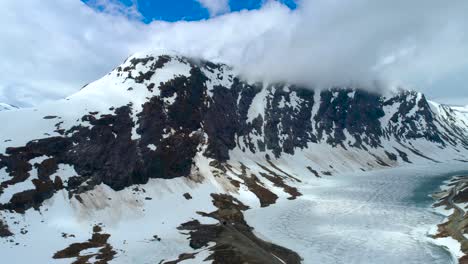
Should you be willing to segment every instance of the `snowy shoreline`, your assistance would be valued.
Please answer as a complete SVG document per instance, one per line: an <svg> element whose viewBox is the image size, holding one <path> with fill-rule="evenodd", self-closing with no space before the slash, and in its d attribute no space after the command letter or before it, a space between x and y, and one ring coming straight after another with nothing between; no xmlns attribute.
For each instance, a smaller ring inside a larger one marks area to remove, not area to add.
<svg viewBox="0 0 468 264"><path fill-rule="evenodd" d="M261 212L254 208L246 213L246 219L255 229L256 233L270 241L280 241L280 245L288 246L304 258L304 263L337 263L344 259L352 263L368 263L372 259L374 263L392 263L418 261L422 263L459 263L455 249L449 241L432 239L430 230L434 230L443 219L442 215L435 212L429 195L439 188L441 183L467 171L466 164L458 164L418 165L406 166L369 172L343 174L321 179L320 185L305 181L302 190L304 195L295 201L281 202L271 207L263 208Z"/></svg>
<svg viewBox="0 0 468 264"><path fill-rule="evenodd" d="M451 205L445 204L448 197L457 187L457 183L468 178L468 174L463 173L455 175L444 181L437 192L430 194L430 196L434 199L434 203L431 206L431 211L438 215L444 216L444 220L437 225L431 228L428 234L432 243L447 250L452 256L455 263L458 263L460 258L467 256L467 253L462 251L462 243L451 236L446 234L441 236L441 232L439 226L447 224L453 220L449 219L454 216L456 210ZM453 204L465 212L464 207L465 209L468 203L463 203L459 204ZM462 230L456 229L461 232ZM466 219L466 216L462 217Z"/></svg>

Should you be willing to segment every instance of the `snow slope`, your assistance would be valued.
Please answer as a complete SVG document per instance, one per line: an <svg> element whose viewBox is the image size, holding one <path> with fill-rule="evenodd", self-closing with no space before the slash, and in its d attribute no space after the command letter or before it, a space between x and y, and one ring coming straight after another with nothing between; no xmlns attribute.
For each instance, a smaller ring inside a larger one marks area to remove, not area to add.
<svg viewBox="0 0 468 264"><path fill-rule="evenodd" d="M235 218L233 225L239 233L242 225L251 224L257 237L295 251L302 257L304 263L339 263L343 259L353 259L357 264L370 257L398 261L397 256L414 261L447 261L447 257L422 240L425 228L441 220L422 209L403 204L401 198L409 195L428 167L441 173L457 168L467 168L468 118L464 108L454 108L427 101L422 93L399 91L385 97L354 89L334 89L318 91L287 84L255 84L244 81L228 66L171 54L135 54L110 73L67 98L36 107L0 112L0 123L5 124L0 133L0 230L5 234L0 240L0 254L19 263L70 263L83 257L91 264L108 257L105 263L157 263L191 255L183 263L200 263L209 256L215 256L211 262L220 263L219 240L211 240L199 247L194 247L196 232L184 230L182 224L198 219L198 231L221 226ZM103 243L68 255L61 251L72 245L86 247L83 243L104 234L111 235ZM389 259L386 250L398 246L400 241L405 245ZM211 194L227 194L234 200L227 202ZM355 255L347 249L357 247L367 254ZM324 253L337 240L341 241L332 250ZM372 249L374 241L386 243ZM371 239L359 239L366 231ZM284 262L282 258L267 250L269 254ZM245 223L241 216L245 210ZM222 215L234 211L234 215Z"/></svg>
<svg viewBox="0 0 468 264"><path fill-rule="evenodd" d="M4 103L0 103L0 111L12 110L17 109L17 107Z"/></svg>

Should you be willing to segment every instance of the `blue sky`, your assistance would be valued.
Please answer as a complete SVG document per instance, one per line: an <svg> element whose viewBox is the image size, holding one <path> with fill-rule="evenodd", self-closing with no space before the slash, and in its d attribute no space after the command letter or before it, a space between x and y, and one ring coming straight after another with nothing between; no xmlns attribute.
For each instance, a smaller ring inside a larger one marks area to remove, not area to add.
<svg viewBox="0 0 468 264"><path fill-rule="evenodd" d="M161 20L170 22L181 21L179 20L193 21L211 18L207 8L203 7L197 0L178 0L174 1L162 0L116 0L119 2L127 6L132 6L136 3L139 12L144 17L140 18L143 22L148 23L154 20ZM260 9L265 0L229 0L230 11L233 12L248 9L246 10ZM290 8L294 10L297 6L295 0L277 0ZM81 0L85 3L90 3L94 0Z"/></svg>

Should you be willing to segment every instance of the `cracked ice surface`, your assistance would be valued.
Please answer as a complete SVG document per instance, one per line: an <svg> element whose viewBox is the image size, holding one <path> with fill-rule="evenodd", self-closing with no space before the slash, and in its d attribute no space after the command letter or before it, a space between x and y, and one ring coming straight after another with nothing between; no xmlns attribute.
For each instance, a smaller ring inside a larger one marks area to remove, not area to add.
<svg viewBox="0 0 468 264"><path fill-rule="evenodd" d="M301 189L304 196L294 201L281 202L268 208L250 210L246 212L247 221L254 227L257 234L264 239L274 241L299 253L304 259L304 263L444 263L457 263L446 249L436 246L428 236L428 232L443 220L444 216L438 215L431 208L432 199L428 195L436 190L442 181L454 175L463 174L468 175L467 165L443 165L439 164L432 167L408 167L324 178L320 183L305 183Z"/></svg>

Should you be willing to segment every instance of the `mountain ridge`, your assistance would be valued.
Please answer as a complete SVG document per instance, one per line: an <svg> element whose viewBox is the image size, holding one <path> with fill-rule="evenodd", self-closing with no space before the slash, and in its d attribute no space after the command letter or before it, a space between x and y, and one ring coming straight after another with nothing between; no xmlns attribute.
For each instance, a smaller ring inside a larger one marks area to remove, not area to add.
<svg viewBox="0 0 468 264"><path fill-rule="evenodd" d="M0 111L4 111L18 109L18 107L14 106L9 104L3 103L0 102Z"/></svg>
<svg viewBox="0 0 468 264"><path fill-rule="evenodd" d="M465 162L468 148L468 117L460 110L426 100L423 94L410 91L401 91L389 97L353 89L328 89L319 92L296 85L255 83L243 81L229 66L172 54L136 54L104 77L84 87L77 93L65 99L34 108L0 112L0 122L8 124L0 135L0 211L3 217L5 234L18 234L13 225L14 214L25 215L51 208L49 201L64 196L60 203L71 212L86 212L89 228L95 228L94 209L110 210L114 204L106 199L123 199L134 207L148 209L147 204L156 203L156 208L165 208L165 198L155 199L145 193L174 188L180 202L199 195L203 205L193 204L174 210L182 215L171 231L181 230L190 231L191 248L183 248L177 253L160 253L165 258L196 258L193 249L208 248L215 263L226 263L227 259L257 262L252 254L219 238L233 233L239 235L239 244L247 237L260 249L291 263L300 263L300 258L296 253L256 238L241 214L249 207L268 207L283 199L293 200L301 196L301 182L313 180L319 183L321 178L351 171L365 171L405 165L446 162ZM120 253L111 254L106 240L99 244L107 248L104 256L122 257L133 249L123 245ZM213 244L236 249L226 255ZM215 221L215 227L205 223L208 217ZM237 231L222 227L229 222ZM66 228L53 228L54 232L65 232ZM15 119L23 122L13 124L7 121ZM198 239L206 239L203 243L197 244ZM156 217L148 212L147 218ZM103 228L113 226L108 222Z"/></svg>

